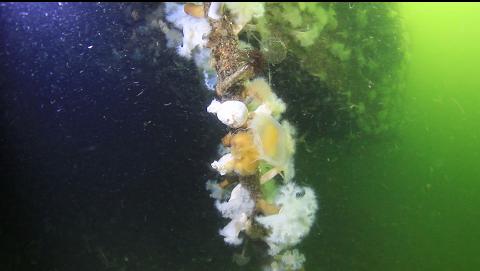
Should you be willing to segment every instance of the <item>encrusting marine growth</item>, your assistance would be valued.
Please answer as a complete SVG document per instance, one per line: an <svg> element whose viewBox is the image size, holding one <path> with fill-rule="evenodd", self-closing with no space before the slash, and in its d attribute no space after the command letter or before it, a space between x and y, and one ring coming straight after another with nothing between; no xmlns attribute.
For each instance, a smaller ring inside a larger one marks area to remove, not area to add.
<svg viewBox="0 0 480 271"><path fill-rule="evenodd" d="M221 182L207 181L207 188L222 216L231 221L218 232L227 244L234 245L244 244L241 254L236 255L236 263L246 264L250 258L246 256L246 244L259 246L263 243L265 255L257 259L263 264L264 270L302 270L306 257L294 248L308 233L315 219L317 204L315 193L311 188L301 186L293 182L294 173L293 158L295 151L295 129L285 120L280 119L287 106L272 90L268 82L263 78L257 76L262 65L262 55L250 46L242 46L238 36L244 27L252 21L263 16L265 9L264 3L231 3L207 2L202 5L169 3L165 4L166 19L169 23L159 22L171 46L175 45L179 55L193 59L205 76L205 81L208 87L215 90L217 96L207 108L208 112L215 114L219 120L230 128L229 133L222 139L222 143L227 152L211 165L223 178Z"/></svg>

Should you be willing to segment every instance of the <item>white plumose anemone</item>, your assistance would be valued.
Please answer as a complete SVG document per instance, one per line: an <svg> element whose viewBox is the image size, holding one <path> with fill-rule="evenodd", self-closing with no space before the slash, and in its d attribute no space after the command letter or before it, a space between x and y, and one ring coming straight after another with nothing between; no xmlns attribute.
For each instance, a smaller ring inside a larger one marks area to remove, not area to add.
<svg viewBox="0 0 480 271"><path fill-rule="evenodd" d="M189 15L184 12L184 4L166 3L165 6L166 16L166 20L173 24L177 28L182 30L183 34L183 44L177 48L178 54L187 58L191 58L192 51L196 48L200 49L204 48L207 42L207 37L211 30L210 24L206 18L199 18Z"/></svg>
<svg viewBox="0 0 480 271"><path fill-rule="evenodd" d="M242 239L238 236L241 231L245 230L249 227L250 223L249 217L252 215L255 207L255 203L251 197L249 191L240 184L239 184L232 190L230 198L227 202L221 202L217 200L215 204L216 208L220 211L223 217L231 219L230 223L220 230L220 235L224 236L224 241L229 244L238 245L242 243Z"/></svg>
<svg viewBox="0 0 480 271"><path fill-rule="evenodd" d="M269 252L270 255L275 255L287 248L294 246L300 242L303 237L307 235L315 219L315 215L318 207L316 197L313 190L307 187L302 187L295 185L292 181L281 188L275 200L275 204L280 207L279 213L267 216L257 216L255 220L271 232L264 239L270 247Z"/></svg>

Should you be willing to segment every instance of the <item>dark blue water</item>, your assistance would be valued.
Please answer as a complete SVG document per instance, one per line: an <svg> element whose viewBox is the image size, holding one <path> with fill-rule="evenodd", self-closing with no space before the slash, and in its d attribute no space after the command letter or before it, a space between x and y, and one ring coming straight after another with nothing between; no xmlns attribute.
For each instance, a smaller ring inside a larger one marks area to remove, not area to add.
<svg viewBox="0 0 480 271"><path fill-rule="evenodd" d="M193 64L176 57L174 52L166 48L162 33L149 28L143 16L153 11L158 5L75 3L2 3L0 7L0 148L1 157L0 270L223 270L230 265L231 252L217 235L218 228L223 224L204 189L205 180L216 175L207 166L215 157L217 142L224 132L218 123L204 111L212 96L202 85Z"/></svg>

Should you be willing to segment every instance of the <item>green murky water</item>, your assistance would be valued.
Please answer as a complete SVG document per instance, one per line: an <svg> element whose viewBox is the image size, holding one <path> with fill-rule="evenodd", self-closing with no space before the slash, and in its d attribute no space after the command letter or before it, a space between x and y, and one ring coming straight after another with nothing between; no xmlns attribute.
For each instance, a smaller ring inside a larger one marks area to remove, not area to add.
<svg viewBox="0 0 480 271"><path fill-rule="evenodd" d="M318 223L305 243L308 259L307 264L308 270L478 270L480 263L478 252L480 248L480 82L478 70L480 59L480 4L401 4L401 11L405 21L409 37L409 56L405 98L402 107L402 122L389 136L372 139L362 139L343 144L336 144L327 141L323 142L313 150L300 149L298 156L298 175L310 183L317 183L321 201Z"/></svg>

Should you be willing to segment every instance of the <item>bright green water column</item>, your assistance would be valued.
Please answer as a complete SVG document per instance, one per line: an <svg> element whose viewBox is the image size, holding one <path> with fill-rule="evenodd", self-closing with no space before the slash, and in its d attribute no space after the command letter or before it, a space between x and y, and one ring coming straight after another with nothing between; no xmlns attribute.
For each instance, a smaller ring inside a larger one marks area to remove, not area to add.
<svg viewBox="0 0 480 271"><path fill-rule="evenodd" d="M299 150L298 175L315 184L320 194L321 206L317 224L307 242L307 257L316 258L308 261L308 270L393 270L477 270L480 266L480 140L480 4L422 4L415 3L400 5L409 37L410 48L405 97L402 106L402 124L391 133L377 138L362 138L352 142L338 143L324 142L312 152Z"/></svg>

